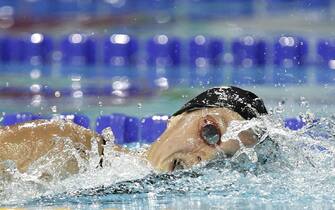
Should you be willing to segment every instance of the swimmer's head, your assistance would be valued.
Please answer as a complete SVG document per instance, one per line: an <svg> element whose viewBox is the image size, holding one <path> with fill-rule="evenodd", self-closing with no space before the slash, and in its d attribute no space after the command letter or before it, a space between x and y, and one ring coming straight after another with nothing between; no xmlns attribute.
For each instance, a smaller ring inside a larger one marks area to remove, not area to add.
<svg viewBox="0 0 335 210"><path fill-rule="evenodd" d="M222 135L226 132L230 122L237 121L248 120L268 113L262 100L254 94L248 91L235 87L220 87L207 90L186 103L182 108L172 115L167 128L157 141L152 145L148 152L148 159L157 170L164 171L172 171L183 168L188 168L203 161L207 161L213 159L219 154L223 154L226 156L232 156L240 147L240 142L236 139L228 139L221 141ZM240 131L238 135L241 142L247 147L251 147L257 143L257 138L251 130Z"/></svg>

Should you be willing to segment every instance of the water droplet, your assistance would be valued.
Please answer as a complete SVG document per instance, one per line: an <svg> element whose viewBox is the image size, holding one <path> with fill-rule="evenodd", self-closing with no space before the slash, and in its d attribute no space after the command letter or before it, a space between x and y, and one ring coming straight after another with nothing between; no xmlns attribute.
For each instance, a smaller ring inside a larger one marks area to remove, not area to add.
<svg viewBox="0 0 335 210"><path fill-rule="evenodd" d="M56 113L57 111L57 106L51 106L51 109L53 113Z"/></svg>
<svg viewBox="0 0 335 210"><path fill-rule="evenodd" d="M33 69L30 73L30 77L33 79L37 79L41 77L41 71L38 69Z"/></svg>
<svg viewBox="0 0 335 210"><path fill-rule="evenodd" d="M278 102L278 106L276 107L275 107L274 111L277 113L283 113L285 109L284 108L285 101L283 100Z"/></svg>
<svg viewBox="0 0 335 210"><path fill-rule="evenodd" d="M301 96L300 99L300 106L305 108L309 108L309 103L306 99L305 97Z"/></svg>
<svg viewBox="0 0 335 210"><path fill-rule="evenodd" d="M137 104L138 109L141 109L142 108L142 104L140 103Z"/></svg>
<svg viewBox="0 0 335 210"><path fill-rule="evenodd" d="M300 116L302 120L305 124L309 126L313 124L315 120L315 116L314 113L313 113L309 111L305 112L307 113L300 114Z"/></svg>
<svg viewBox="0 0 335 210"><path fill-rule="evenodd" d="M31 105L35 107L37 107L41 105L42 100L42 96L40 95L36 95L32 97Z"/></svg>
<svg viewBox="0 0 335 210"><path fill-rule="evenodd" d="M57 98L61 96L61 95L60 91L55 91L54 95L55 93L55 97L57 97Z"/></svg>

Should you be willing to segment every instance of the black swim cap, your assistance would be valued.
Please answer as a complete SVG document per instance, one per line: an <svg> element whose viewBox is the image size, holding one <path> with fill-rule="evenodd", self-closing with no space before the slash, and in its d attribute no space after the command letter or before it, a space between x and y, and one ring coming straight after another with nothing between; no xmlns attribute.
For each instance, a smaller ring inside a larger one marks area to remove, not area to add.
<svg viewBox="0 0 335 210"><path fill-rule="evenodd" d="M248 120L259 116L267 113L265 106L261 98L260 98L253 93L233 86L228 87L222 87L212 88L205 91L189 101L179 110L171 116L176 116L184 112L188 112L200 109L206 107L213 108L224 107L236 112L242 116L243 118Z"/></svg>

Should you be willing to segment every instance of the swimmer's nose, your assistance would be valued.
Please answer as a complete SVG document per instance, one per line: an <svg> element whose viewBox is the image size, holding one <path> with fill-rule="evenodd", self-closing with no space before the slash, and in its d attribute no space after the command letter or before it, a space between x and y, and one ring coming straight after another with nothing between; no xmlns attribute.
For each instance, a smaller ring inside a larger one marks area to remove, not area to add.
<svg viewBox="0 0 335 210"><path fill-rule="evenodd" d="M185 164L184 164L182 159L177 159L179 158L175 159L172 161L172 162L170 171L181 170L185 168Z"/></svg>

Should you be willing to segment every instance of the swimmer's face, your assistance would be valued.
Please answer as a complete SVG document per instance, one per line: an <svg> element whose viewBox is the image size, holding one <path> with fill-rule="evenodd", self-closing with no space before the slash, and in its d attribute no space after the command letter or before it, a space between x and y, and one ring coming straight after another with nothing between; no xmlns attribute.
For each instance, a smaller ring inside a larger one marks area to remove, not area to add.
<svg viewBox="0 0 335 210"><path fill-rule="evenodd" d="M215 158L218 154L222 154L226 156L232 156L240 147L240 142L236 139L225 139L221 142L221 138L226 132L228 127L232 121L240 121L244 119L237 113L225 108L204 108L202 109L190 112L186 112L180 115L171 118L168 127L156 142L152 145L147 154L148 159L155 169L162 171L172 171L179 169L188 168L203 161L207 161ZM257 141L251 130L241 131L238 135L239 138L244 145L248 147L253 146Z"/></svg>

